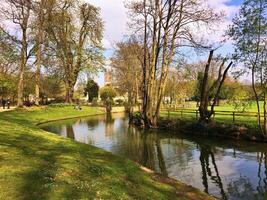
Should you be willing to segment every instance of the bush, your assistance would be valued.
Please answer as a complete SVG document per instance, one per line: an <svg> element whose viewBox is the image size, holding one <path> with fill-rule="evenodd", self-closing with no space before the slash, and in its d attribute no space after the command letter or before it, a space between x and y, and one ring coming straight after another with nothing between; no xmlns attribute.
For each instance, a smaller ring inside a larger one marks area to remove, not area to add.
<svg viewBox="0 0 267 200"><path fill-rule="evenodd" d="M94 106L99 106L98 98L96 97L92 99L92 101L91 105Z"/></svg>
<svg viewBox="0 0 267 200"><path fill-rule="evenodd" d="M106 87L101 88L100 93L101 100L104 102L109 99L112 100L115 96L116 98L116 92L113 87L109 86L104 86Z"/></svg>
<svg viewBox="0 0 267 200"><path fill-rule="evenodd" d="M61 107L74 106L68 103L53 103L48 106L53 107Z"/></svg>

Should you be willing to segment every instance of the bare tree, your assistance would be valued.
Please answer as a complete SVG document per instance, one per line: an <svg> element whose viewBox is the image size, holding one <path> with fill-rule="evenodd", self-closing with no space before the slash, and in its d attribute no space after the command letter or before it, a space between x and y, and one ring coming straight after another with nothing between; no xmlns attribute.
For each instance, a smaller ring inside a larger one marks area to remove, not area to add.
<svg viewBox="0 0 267 200"><path fill-rule="evenodd" d="M143 122L145 127L156 127L162 100L170 67L173 63L174 57L182 47L202 47L208 45L200 45L204 42L197 38L194 32L194 27L199 27L206 26L213 22L217 21L221 16L213 12L210 8L205 6L204 1L200 0L141 0L136 0L128 6L130 10L133 21L132 25L137 32L141 33L144 53L142 66L143 76L143 97L142 114Z"/></svg>
<svg viewBox="0 0 267 200"><path fill-rule="evenodd" d="M126 109L130 114L134 111L132 110L133 106L137 104L140 96L141 74L141 66L142 62L140 60L143 54L142 48L135 40L130 40L130 41L118 43L117 48L114 55L111 60L111 65L113 69L113 73L117 90L123 94L128 94L128 100Z"/></svg>
<svg viewBox="0 0 267 200"><path fill-rule="evenodd" d="M234 62L230 62L228 66L224 69L224 64L225 66L226 59L223 59L222 63L219 68L218 72L218 76L209 88L209 84L208 86L209 78L209 73L214 51L212 51L214 50L210 51L209 57L207 63L205 67L204 74L202 81L200 94L200 105L199 107L200 117L199 121L204 123L209 121L211 117L214 113L214 108L216 104L218 101L219 95L228 72L233 63ZM210 100L212 101L211 108L209 111L208 108ZM212 98L211 96L212 91L214 94Z"/></svg>

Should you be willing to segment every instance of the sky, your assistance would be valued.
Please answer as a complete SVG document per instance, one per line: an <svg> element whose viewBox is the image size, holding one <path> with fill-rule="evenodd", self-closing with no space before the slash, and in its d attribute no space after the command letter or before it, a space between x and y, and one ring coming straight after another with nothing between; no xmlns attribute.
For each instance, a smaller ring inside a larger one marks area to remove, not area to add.
<svg viewBox="0 0 267 200"><path fill-rule="evenodd" d="M86 0L86 2L93 4L101 9L101 14L104 21L105 30L104 34L103 45L106 50L105 50L104 54L107 60L107 66L108 64L108 60L112 55L114 48L115 43L122 40L127 34L127 10L124 5L127 0ZM224 11L225 15L225 19L220 23L218 28L220 30L212 35L209 35L209 39L216 41L222 40L224 32L230 24L233 17L237 14L241 4L243 0L207 0L208 4L216 11ZM228 54L232 49L231 45L231 41L228 41L223 47L218 50L218 53L224 54ZM104 83L103 73L99 73L99 74L96 80L101 87Z"/></svg>

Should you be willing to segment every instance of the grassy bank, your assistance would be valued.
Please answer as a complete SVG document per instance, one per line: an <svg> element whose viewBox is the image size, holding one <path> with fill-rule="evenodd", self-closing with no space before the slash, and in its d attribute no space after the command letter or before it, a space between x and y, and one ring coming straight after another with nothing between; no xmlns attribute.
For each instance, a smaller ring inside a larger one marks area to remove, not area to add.
<svg viewBox="0 0 267 200"><path fill-rule="evenodd" d="M144 172L138 165L133 162L123 158L115 156L110 153L92 146L78 143L69 139L61 137L42 130L35 124L53 120L99 114L103 113L102 109L85 107L80 111L75 110L71 107L46 107L35 109L22 109L9 112L0 113L0 199L23 199L27 200L36 199L130 199L194 199L199 200L212 198L197 190L183 184L152 174Z"/></svg>

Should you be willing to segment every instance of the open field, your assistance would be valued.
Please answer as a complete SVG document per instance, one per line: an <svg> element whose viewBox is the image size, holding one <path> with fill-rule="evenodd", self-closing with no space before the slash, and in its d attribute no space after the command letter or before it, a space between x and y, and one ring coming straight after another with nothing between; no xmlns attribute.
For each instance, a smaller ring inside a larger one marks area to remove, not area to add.
<svg viewBox="0 0 267 200"><path fill-rule="evenodd" d="M256 127L257 120L256 115L257 110L256 103L252 102L251 105L246 108L244 112L240 109L235 109L233 105L227 104L220 105L215 107L215 115L214 119L218 122L225 123L229 123L244 124L250 126L254 126ZM196 102L189 102L182 106L178 107L174 109L175 108L170 109L166 108L161 111L161 116L163 117L178 118L189 120L197 120L198 118ZM262 107L264 102L260 102L260 106Z"/></svg>
<svg viewBox="0 0 267 200"><path fill-rule="evenodd" d="M27 200L34 199L111 199L180 199L203 200L213 199L202 192L191 187L178 182L170 181L156 175L144 172L137 164L127 159L121 158L103 150L89 145L78 143L70 139L64 138L45 131L36 126L37 123L66 118L77 117L100 114L104 112L98 108L83 107L81 111L75 110L71 106L63 107L45 107L26 109L20 109L13 111L0 113L0 199L23 199Z"/></svg>

